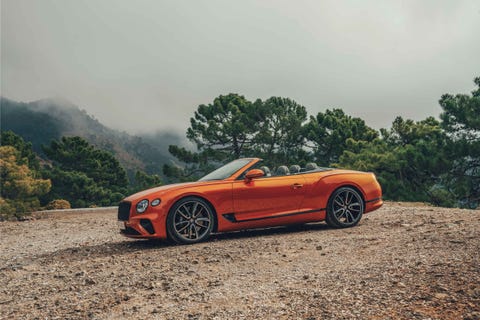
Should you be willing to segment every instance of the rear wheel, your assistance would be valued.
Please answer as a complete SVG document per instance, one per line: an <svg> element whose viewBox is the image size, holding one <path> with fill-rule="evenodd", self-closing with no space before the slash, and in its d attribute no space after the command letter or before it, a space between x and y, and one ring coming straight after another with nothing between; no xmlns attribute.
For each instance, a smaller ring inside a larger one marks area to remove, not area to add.
<svg viewBox="0 0 480 320"><path fill-rule="evenodd" d="M194 197L186 197L174 204L170 210L167 220L167 231L169 238L178 243L188 244L200 242L208 238L209 237L214 225L214 218L213 211L207 202L202 199Z"/></svg>
<svg viewBox="0 0 480 320"><path fill-rule="evenodd" d="M360 220L363 214L364 208L364 202L360 194L354 189L350 187L343 187L336 190L329 199L327 210L326 222L330 227L343 228L355 226Z"/></svg>

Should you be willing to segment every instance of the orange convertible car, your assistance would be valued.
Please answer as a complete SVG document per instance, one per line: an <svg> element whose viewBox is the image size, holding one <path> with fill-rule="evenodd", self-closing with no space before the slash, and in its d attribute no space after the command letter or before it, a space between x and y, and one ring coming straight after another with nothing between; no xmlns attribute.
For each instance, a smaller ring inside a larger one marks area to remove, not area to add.
<svg viewBox="0 0 480 320"><path fill-rule="evenodd" d="M217 232L324 221L330 226L340 228L356 226L363 214L377 209L383 204L381 188L373 173L317 167L314 163L309 163L304 169L295 164L289 168L285 166L278 167L273 174L258 158L245 158L230 162L195 182L167 185L139 192L124 199L119 205L118 216L122 226L121 233L128 237L137 238L168 238L179 243L194 243L207 239L212 232Z"/></svg>

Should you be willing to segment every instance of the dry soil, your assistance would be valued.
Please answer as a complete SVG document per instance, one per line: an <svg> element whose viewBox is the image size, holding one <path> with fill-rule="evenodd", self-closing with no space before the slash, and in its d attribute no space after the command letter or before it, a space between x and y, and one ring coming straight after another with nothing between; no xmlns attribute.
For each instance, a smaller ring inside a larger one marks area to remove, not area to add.
<svg viewBox="0 0 480 320"><path fill-rule="evenodd" d="M216 235L208 242L187 246L125 239L118 232L115 210L48 214L36 219L20 222L0 222L0 319L7 319L319 319L480 319L480 210L467 210L436 208L414 204L388 203L378 211L365 215L359 226L349 229L331 229L322 223L302 226L248 231Z"/></svg>

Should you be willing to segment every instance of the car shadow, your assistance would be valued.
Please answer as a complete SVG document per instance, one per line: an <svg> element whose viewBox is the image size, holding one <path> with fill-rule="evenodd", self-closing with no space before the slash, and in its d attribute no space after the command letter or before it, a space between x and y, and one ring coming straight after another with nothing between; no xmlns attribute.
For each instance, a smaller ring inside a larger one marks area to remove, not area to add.
<svg viewBox="0 0 480 320"><path fill-rule="evenodd" d="M82 245L68 248L45 254L39 255L34 258L37 262L45 263L49 263L60 260L79 261L88 258L114 257L137 252L144 252L147 250L156 250L164 248L187 247L190 245L179 245L167 240L160 240L126 239L122 241L88 245ZM295 225L267 228L263 229L251 229L224 233L212 234L208 240L191 246L208 246L209 243L221 241L228 241L249 238L257 238L269 236L312 231L320 231L332 229L323 223L315 223L311 224Z"/></svg>
<svg viewBox="0 0 480 320"><path fill-rule="evenodd" d="M313 223L309 224L305 224L284 226L256 229L251 229L214 234L205 243L222 240L231 240L245 238L249 238L265 236L272 235L293 233L297 232L312 231L316 231L330 229L332 229L323 223Z"/></svg>

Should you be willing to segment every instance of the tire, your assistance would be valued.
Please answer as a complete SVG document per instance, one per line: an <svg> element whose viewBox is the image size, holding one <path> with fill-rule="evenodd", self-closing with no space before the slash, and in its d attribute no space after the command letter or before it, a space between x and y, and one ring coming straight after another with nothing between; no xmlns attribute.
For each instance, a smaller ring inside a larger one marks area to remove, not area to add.
<svg viewBox="0 0 480 320"><path fill-rule="evenodd" d="M328 213L328 209L327 208L327 212L325 221L327 225L331 228L339 228L339 227L333 220L332 222L331 214Z"/></svg>
<svg viewBox="0 0 480 320"><path fill-rule="evenodd" d="M343 228L352 227L358 224L362 217L364 209L364 201L358 191L350 187L343 187L336 190L331 196L328 202L326 219L326 223L331 227L336 228Z"/></svg>
<svg viewBox="0 0 480 320"><path fill-rule="evenodd" d="M169 211L167 219L167 233L169 238L175 242L181 244L191 244L200 242L207 239L210 235L214 226L215 220L212 208L205 200L195 197L186 197L175 203Z"/></svg>

